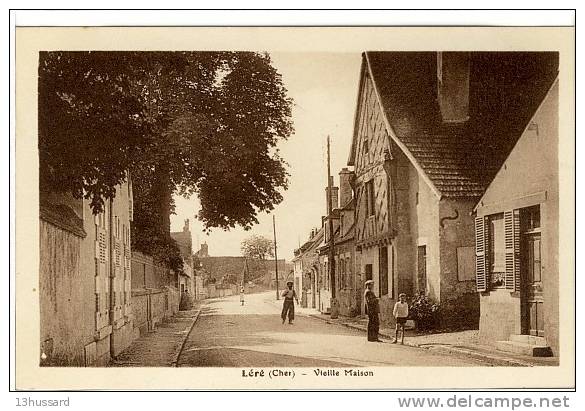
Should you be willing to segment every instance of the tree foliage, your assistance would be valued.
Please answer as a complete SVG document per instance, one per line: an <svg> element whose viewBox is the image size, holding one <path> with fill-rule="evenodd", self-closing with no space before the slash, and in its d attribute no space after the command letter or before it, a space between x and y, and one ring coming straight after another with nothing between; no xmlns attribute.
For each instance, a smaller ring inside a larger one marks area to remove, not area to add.
<svg viewBox="0 0 585 411"><path fill-rule="evenodd" d="M270 210L283 199L280 191L288 187L286 164L279 154L276 143L292 134L291 103L280 76L271 64L270 55L250 52L62 52L40 52L39 77L39 153L41 186L54 191L68 191L91 200L93 212L101 211L104 201L115 196L115 186L125 181L128 169L132 175L136 208L133 237L139 249L158 247L161 256L172 243L169 236L169 215L173 210L172 194L188 195L198 194L201 206L198 216L207 230L216 227L227 229L240 225L247 229L257 222L256 213Z"/></svg>
<svg viewBox="0 0 585 411"><path fill-rule="evenodd" d="M263 261L268 257L274 257L274 243L270 240L263 236L257 235L253 235L248 238L242 241L241 246L242 255L250 259Z"/></svg>

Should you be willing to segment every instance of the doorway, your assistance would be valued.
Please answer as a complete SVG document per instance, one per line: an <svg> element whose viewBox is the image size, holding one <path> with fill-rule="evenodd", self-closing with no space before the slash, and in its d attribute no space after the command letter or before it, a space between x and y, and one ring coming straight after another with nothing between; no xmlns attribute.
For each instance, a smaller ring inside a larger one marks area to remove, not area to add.
<svg viewBox="0 0 585 411"><path fill-rule="evenodd" d="M543 277L544 273L541 267L541 239L540 212L539 205L521 210L520 216L521 228L521 275L522 325L522 333L535 336L544 336L544 300Z"/></svg>

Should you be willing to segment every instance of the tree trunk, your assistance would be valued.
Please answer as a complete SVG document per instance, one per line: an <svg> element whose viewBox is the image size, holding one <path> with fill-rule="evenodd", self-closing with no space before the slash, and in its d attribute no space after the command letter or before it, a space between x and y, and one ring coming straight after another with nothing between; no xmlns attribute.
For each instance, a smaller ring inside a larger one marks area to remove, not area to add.
<svg viewBox="0 0 585 411"><path fill-rule="evenodd" d="M170 236L170 220L172 195L169 166L165 163L160 163L156 168L156 179L153 188L153 196L156 200L155 205L159 210L156 210L160 220L160 226L163 234L167 240Z"/></svg>

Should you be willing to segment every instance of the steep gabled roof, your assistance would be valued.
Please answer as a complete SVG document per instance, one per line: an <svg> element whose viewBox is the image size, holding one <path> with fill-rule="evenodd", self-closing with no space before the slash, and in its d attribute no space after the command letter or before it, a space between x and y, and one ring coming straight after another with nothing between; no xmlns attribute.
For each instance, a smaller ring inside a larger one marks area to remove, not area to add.
<svg viewBox="0 0 585 411"><path fill-rule="evenodd" d="M558 73L558 53L548 52L470 52L469 120L462 123L443 123L437 97L437 52L366 52L363 56L360 89L366 75L371 76L379 103L383 112L390 137L442 197L476 198L482 195L487 186L507 157ZM348 164L352 166L356 155L357 124L355 124L351 155Z"/></svg>

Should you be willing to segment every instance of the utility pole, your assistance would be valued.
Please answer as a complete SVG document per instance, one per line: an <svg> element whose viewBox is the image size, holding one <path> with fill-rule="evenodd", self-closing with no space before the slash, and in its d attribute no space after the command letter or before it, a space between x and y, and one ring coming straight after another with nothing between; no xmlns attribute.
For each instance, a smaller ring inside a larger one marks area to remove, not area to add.
<svg viewBox="0 0 585 411"><path fill-rule="evenodd" d="M274 243L274 249L275 263L276 283L276 298L278 301L280 297L279 294L278 271L278 267L277 248L276 236L275 221L275 215L273 215L273 223Z"/></svg>
<svg viewBox="0 0 585 411"><path fill-rule="evenodd" d="M329 258L328 256L331 291L331 318L335 319L338 317L338 313L336 295L335 261L334 246L334 228L332 212L332 181L330 161L330 138L328 134L327 139L327 200L328 226L329 230Z"/></svg>

